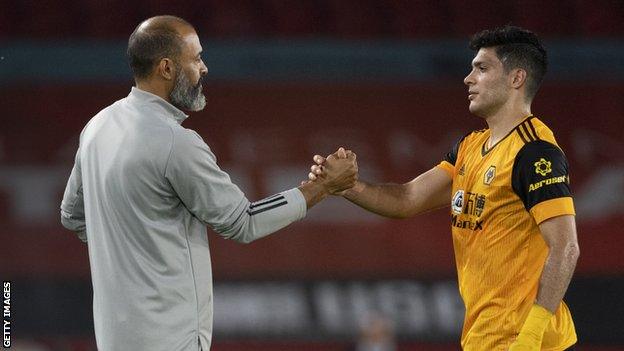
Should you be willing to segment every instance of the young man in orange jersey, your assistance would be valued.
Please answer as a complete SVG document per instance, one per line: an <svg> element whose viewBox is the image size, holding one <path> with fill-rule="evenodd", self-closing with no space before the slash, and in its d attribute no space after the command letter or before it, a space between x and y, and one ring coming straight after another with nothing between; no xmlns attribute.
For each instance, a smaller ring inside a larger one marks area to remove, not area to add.
<svg viewBox="0 0 624 351"><path fill-rule="evenodd" d="M464 81L467 86L470 112L484 119L488 128L470 133L460 139L440 164L405 184L374 184L358 181L354 187L342 193L343 197L367 210L389 217L406 218L427 211L451 205L451 224L460 293L467 309L460 343L465 351L482 350L568 350L578 341L571 315L562 299L571 279L579 254L572 199L569 187L568 163L549 128L531 113L531 102L539 87L547 67L546 53L536 35L518 27L507 26L478 33L471 39L470 46L476 52L471 71ZM324 176L323 157L316 155L309 177L313 181Z"/></svg>

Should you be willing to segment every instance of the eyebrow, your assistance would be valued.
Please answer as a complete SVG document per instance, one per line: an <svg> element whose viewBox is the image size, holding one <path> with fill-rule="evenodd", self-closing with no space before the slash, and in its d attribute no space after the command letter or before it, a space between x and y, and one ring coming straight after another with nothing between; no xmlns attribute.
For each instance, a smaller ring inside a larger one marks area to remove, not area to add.
<svg viewBox="0 0 624 351"><path fill-rule="evenodd" d="M473 61L472 64L473 67L476 67L486 63L485 61Z"/></svg>

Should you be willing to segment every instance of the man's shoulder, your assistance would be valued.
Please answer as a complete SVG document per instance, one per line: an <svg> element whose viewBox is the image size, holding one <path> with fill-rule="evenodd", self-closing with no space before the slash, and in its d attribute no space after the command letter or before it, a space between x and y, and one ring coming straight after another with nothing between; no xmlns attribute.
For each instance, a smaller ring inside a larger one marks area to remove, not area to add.
<svg viewBox="0 0 624 351"><path fill-rule="evenodd" d="M464 135L464 136L460 141L461 144L460 147L463 146L465 147L469 145L474 145L475 143L480 145L483 142L484 138L487 134L488 128L484 129L474 130Z"/></svg>
<svg viewBox="0 0 624 351"><path fill-rule="evenodd" d="M92 117L89 119L83 128L80 135L81 140L85 134L94 137L98 134L99 127L104 124L107 119L116 114L119 106L120 99L112 104L105 107L99 111Z"/></svg>
<svg viewBox="0 0 624 351"><path fill-rule="evenodd" d="M530 132L534 135L536 140L540 140L545 141L552 144L557 145L556 139L555 139L553 131L540 119L536 117L531 117L526 122L527 126L531 129Z"/></svg>
<svg viewBox="0 0 624 351"><path fill-rule="evenodd" d="M102 115L106 115L117 111L124 106L127 102L127 97L125 97L115 101L109 105L101 109L94 117Z"/></svg>
<svg viewBox="0 0 624 351"><path fill-rule="evenodd" d="M557 167L563 169L567 172L567 160L563 151L557 143L552 130L542 121L535 117L531 117L524 122L525 138L529 140L523 140L516 153L514 163L514 171L519 172L523 169L528 169L528 172L534 176L536 174L544 176L550 175L552 167Z"/></svg>
<svg viewBox="0 0 624 351"><path fill-rule="evenodd" d="M466 140L473 141L473 140L482 138L488 130L489 129L486 128L482 129L474 130L465 135L464 138Z"/></svg>
<svg viewBox="0 0 624 351"><path fill-rule="evenodd" d="M514 155L515 163L520 159L524 158L528 155L536 155L544 152L548 153L554 150L558 150L557 152L563 153L556 141L553 131L539 118L531 116L518 125L512 132L514 135L511 145L513 151L508 154Z"/></svg>
<svg viewBox="0 0 624 351"><path fill-rule="evenodd" d="M171 126L172 144L173 153L182 155L183 154L190 156L198 153L202 154L206 153L212 157L214 157L210 148L204 140L195 130L183 127L180 125Z"/></svg>
<svg viewBox="0 0 624 351"><path fill-rule="evenodd" d="M193 144L198 143L204 143L203 139L195 130L188 128L182 126L177 124L171 125L172 136L175 140L180 142Z"/></svg>
<svg viewBox="0 0 624 351"><path fill-rule="evenodd" d="M85 126L85 128L91 124L95 124L99 121L105 120L109 117L117 114L121 112L120 110L125 101L126 97L118 100L111 104L103 108L99 111L89 120Z"/></svg>

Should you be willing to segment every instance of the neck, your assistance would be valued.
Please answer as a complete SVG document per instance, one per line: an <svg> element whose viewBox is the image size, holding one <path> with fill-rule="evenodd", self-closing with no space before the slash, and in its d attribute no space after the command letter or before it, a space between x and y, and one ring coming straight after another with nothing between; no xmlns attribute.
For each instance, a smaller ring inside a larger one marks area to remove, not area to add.
<svg viewBox="0 0 624 351"><path fill-rule="evenodd" d="M516 126L525 118L531 115L530 104L522 104L519 106L504 106L495 113L485 118L487 124L490 130L489 147L494 145L503 138Z"/></svg>
<svg viewBox="0 0 624 351"><path fill-rule="evenodd" d="M137 88L147 92L151 93L160 97L171 104L170 97L170 92L164 84L150 80L135 80L136 86Z"/></svg>

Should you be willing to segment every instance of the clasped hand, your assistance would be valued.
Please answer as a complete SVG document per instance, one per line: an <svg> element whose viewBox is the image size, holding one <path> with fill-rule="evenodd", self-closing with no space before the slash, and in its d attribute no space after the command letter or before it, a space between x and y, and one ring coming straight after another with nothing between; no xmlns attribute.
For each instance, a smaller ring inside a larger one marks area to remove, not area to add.
<svg viewBox="0 0 624 351"><path fill-rule="evenodd" d="M351 188L355 185L358 178L358 168L356 158L356 154L350 150L346 150L341 147L335 152L325 157L318 155L313 156L314 165L312 165L308 177L311 182L318 182L322 184L329 194L340 195L345 191Z"/></svg>

